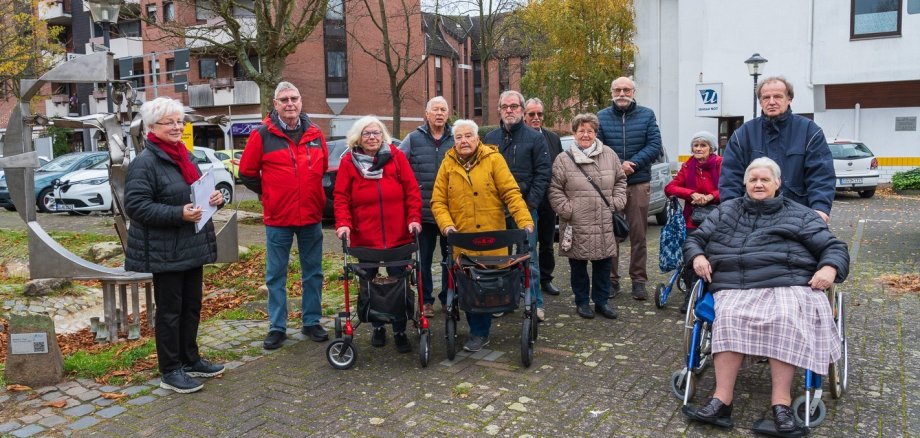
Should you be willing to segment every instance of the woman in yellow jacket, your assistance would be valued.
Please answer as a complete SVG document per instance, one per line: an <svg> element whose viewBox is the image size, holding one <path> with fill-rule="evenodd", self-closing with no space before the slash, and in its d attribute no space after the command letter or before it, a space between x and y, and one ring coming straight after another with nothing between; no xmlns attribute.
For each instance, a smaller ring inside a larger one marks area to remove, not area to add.
<svg viewBox="0 0 920 438"><path fill-rule="evenodd" d="M468 233L501 230L505 230L505 207L510 212L516 223L520 225L529 233L533 232L534 224L519 188L504 159L495 146L481 144L477 124L470 120L458 120L453 124L454 147L447 152L436 177L431 202L431 210L438 225L444 235L454 231ZM492 314L467 313L467 321L470 327L470 337L464 346L465 350L473 352L478 351L489 342L489 336ZM482 254L458 249L458 253L463 252L473 255ZM498 251L507 255L507 249Z"/></svg>

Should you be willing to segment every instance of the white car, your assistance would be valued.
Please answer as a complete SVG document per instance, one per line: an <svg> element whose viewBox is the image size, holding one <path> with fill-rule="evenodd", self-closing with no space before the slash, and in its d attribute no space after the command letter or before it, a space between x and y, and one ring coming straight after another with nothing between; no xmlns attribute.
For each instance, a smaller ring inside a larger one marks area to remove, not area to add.
<svg viewBox="0 0 920 438"><path fill-rule="evenodd" d="M835 164L836 191L856 191L863 198L870 198L874 195L879 181L878 160L865 144L857 141L843 140L836 140L828 144Z"/></svg>
<svg viewBox="0 0 920 438"><path fill-rule="evenodd" d="M648 215L655 217L656 222L660 225L664 225L667 219L667 198L664 193L664 188L672 179L667 153L662 147L662 151L658 158L653 164L651 171L650 190L650 199ZM562 145L563 151L567 151L571 146L575 144L575 140L572 135L560 137Z"/></svg>
<svg viewBox="0 0 920 438"><path fill-rule="evenodd" d="M112 191L109 183L108 164L107 160L91 168L71 173L60 178L54 192L56 202L54 211L65 212L75 215L87 214L93 211L112 212ZM233 200L234 188L231 174L217 158L211 149L195 147L193 151L193 161L203 173L210 170L215 176L215 188L221 192L226 205Z"/></svg>

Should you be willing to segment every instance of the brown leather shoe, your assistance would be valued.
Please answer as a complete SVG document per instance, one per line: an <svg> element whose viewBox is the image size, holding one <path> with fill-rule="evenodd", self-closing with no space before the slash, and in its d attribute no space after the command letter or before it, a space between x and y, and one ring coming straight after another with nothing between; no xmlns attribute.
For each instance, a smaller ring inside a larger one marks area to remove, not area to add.
<svg viewBox="0 0 920 438"><path fill-rule="evenodd" d="M433 309L433 305L431 304L425 303L423 309L423 315L427 318L433 318L435 313Z"/></svg>

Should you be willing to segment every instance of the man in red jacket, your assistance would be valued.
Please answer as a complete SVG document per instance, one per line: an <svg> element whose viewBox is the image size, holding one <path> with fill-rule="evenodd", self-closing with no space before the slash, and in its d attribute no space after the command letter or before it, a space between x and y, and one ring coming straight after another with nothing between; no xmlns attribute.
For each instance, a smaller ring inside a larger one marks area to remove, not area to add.
<svg viewBox="0 0 920 438"><path fill-rule="evenodd" d="M328 150L323 134L302 111L302 101L298 89L290 82L280 82L274 93L274 110L263 121L263 125L251 134L240 161L239 175L245 185L259 195L263 206L263 219L266 229L266 282L268 293L269 332L263 344L264 349L278 349L286 339L288 310L286 296L287 271L293 239L296 234L302 275L302 333L318 343L328 340L328 333L320 326L322 282L321 262L323 237L321 224L325 195L322 185L322 178L328 166Z"/></svg>

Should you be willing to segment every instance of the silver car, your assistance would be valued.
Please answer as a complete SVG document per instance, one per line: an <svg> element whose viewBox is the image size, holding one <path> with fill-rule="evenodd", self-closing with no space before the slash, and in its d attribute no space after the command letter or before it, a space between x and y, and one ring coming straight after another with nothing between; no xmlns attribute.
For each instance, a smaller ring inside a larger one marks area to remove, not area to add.
<svg viewBox="0 0 920 438"><path fill-rule="evenodd" d="M666 151L662 147L662 152L654 163L651 170L650 193L649 216L653 216L659 225L665 224L667 217L666 209L667 199L664 192L664 188L672 179L669 161ZM575 143L574 137L570 135L560 138L563 150L566 151Z"/></svg>

